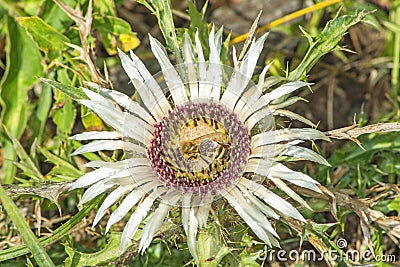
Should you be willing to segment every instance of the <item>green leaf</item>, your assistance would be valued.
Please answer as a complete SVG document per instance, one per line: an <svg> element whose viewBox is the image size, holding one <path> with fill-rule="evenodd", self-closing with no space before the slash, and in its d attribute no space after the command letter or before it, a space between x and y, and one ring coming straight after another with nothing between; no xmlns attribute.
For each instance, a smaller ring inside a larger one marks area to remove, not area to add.
<svg viewBox="0 0 400 267"><path fill-rule="evenodd" d="M81 119L85 129L89 131L100 131L104 129L104 125L103 122L97 114L88 108L84 106L82 106L81 109Z"/></svg>
<svg viewBox="0 0 400 267"><path fill-rule="evenodd" d="M197 10L196 6L192 0L188 0L188 11L190 18L190 28L189 26L190 31L189 31L193 36L194 38L194 34L198 31L199 35L199 39L201 43L203 50L205 58L208 58L209 54L209 30L204 18L205 11L207 7L207 1L204 5L201 11ZM229 46L229 41L228 44Z"/></svg>
<svg viewBox="0 0 400 267"><path fill-rule="evenodd" d="M82 89L78 88L65 84L54 81L48 79L42 78L40 78L41 81L52 86L52 87L61 91L72 98L72 99L77 100L84 99L88 99L88 98Z"/></svg>
<svg viewBox="0 0 400 267"><path fill-rule="evenodd" d="M115 16L117 15L115 5L115 1L113 0L96 0L94 3L95 6L97 6L102 16L107 15L111 16Z"/></svg>
<svg viewBox="0 0 400 267"><path fill-rule="evenodd" d="M100 16L95 16L94 19L92 26L95 29L97 29L104 32L118 34L126 33L130 33L131 32L131 28L129 23L124 20L120 18L109 16L104 16L106 17Z"/></svg>
<svg viewBox="0 0 400 267"><path fill-rule="evenodd" d="M0 83L0 96L2 109L1 118L0 118L13 136L18 139L21 135L26 125L26 104L27 92L34 84L37 80L37 76L43 75L43 67L41 64L42 59L39 50L36 45L21 26L16 23L14 19L9 16L5 16L6 26L6 32L7 42L6 49L7 61L5 73ZM13 164L16 158L14 149L10 141L5 140L3 143L4 161L4 183L12 183L16 170Z"/></svg>
<svg viewBox="0 0 400 267"><path fill-rule="evenodd" d="M332 20L328 22L322 31L314 38L304 30L300 28L305 36L308 40L309 44L309 48L301 63L297 67L295 70L291 71L288 77L289 80L299 80L304 78L309 71L319 60L322 56L330 52L337 50L339 42L346 33L349 28L363 20L364 17L371 12L360 12L356 11L354 15L340 15L338 11L337 15Z"/></svg>
<svg viewBox="0 0 400 267"><path fill-rule="evenodd" d="M383 21L383 23L382 21L383 25L387 26L385 27L387 28L393 32L395 32L400 33L400 25L392 23L393 22L387 21Z"/></svg>
<svg viewBox="0 0 400 267"><path fill-rule="evenodd" d="M229 63L230 58L229 51L229 45L231 38L231 34L229 34L223 42L222 45L220 58L222 63L228 65Z"/></svg>
<svg viewBox="0 0 400 267"><path fill-rule="evenodd" d="M391 210L392 210L396 211L399 216L400 214L400 198L396 198L388 204L388 208Z"/></svg>
<svg viewBox="0 0 400 267"><path fill-rule="evenodd" d="M4 189L0 184L0 200L2 204L8 215L11 219L17 228L24 242L27 246L34 257L38 265L48 267L55 266L54 264L36 237L32 232L26 222L24 216L20 213L19 209L8 195Z"/></svg>
<svg viewBox="0 0 400 267"><path fill-rule="evenodd" d="M99 251L94 253L84 253L76 251L75 249L67 246L65 248L66 252L69 256L66 260L64 266L68 267L79 266L96 266L107 263L119 257L120 249L120 245L121 233L112 232L110 236L109 240L105 247Z"/></svg>
<svg viewBox="0 0 400 267"><path fill-rule="evenodd" d="M58 156L55 155L48 151L44 148L38 147L38 149L42 155L46 157L46 160L50 162L56 166L46 175L67 174L70 178L70 179L67 180L71 180L71 178L76 178L77 178L84 174L83 173L72 165L72 164Z"/></svg>
<svg viewBox="0 0 400 267"><path fill-rule="evenodd" d="M73 227L82 222L83 218L95 207L101 203L104 198L104 196L98 197L88 203L77 213L70 219L61 226L54 231L51 236L39 238L40 245L44 247L48 246L52 244L58 240L64 237ZM13 247L0 251L0 262L15 258L29 253L29 248L25 245L19 245L21 246Z"/></svg>
<svg viewBox="0 0 400 267"><path fill-rule="evenodd" d="M22 260L18 260L12 259L14 260L10 260L5 263L4 263L0 266L5 267L27 267L27 263L20 261Z"/></svg>
<svg viewBox="0 0 400 267"><path fill-rule="evenodd" d="M226 247L221 241L219 237L220 237L220 231L219 227L216 223L212 223L207 229L203 229L199 231L198 235L198 239L197 246L200 264L198 265L206 267L216 267L220 263L223 258L231 252L230 248Z"/></svg>
<svg viewBox="0 0 400 267"><path fill-rule="evenodd" d="M14 150L20 160L20 163L14 163L15 165L21 169L24 173L26 175L32 179L32 180L40 183L44 183L45 181L44 177L43 176L33 161L26 152L25 150L18 140L13 136L12 135L8 129L4 126L3 128L5 132L5 133L11 142Z"/></svg>
<svg viewBox="0 0 400 267"><path fill-rule="evenodd" d="M108 54L113 55L117 53L117 47L126 52L134 49L139 46L140 42L135 33L131 30L130 24L122 19L116 17L106 16L95 16L92 27L93 29L97 29L100 33L101 39Z"/></svg>
<svg viewBox="0 0 400 267"><path fill-rule="evenodd" d="M139 3L143 5L151 11L157 18L160 29L166 42L166 46L171 49L176 59L177 64L183 63L183 61L177 39L172 13L170 0L156 0L148 2L145 0L138 0Z"/></svg>
<svg viewBox="0 0 400 267"><path fill-rule="evenodd" d="M324 224L319 224L311 222L307 226L304 230L304 235L306 238L313 246L324 258L328 265L342 266L346 266L345 261L346 257L344 255L342 250L332 241L328 238L324 232L324 230L327 230L336 224L332 223ZM320 257L320 255L317 256Z"/></svg>
<svg viewBox="0 0 400 267"><path fill-rule="evenodd" d="M246 250L248 249L243 249L243 251L239 254L240 260L240 266L253 267L258 267L261 265L256 261L258 260L260 256L260 252L258 251L250 253Z"/></svg>
<svg viewBox="0 0 400 267"><path fill-rule="evenodd" d="M73 20L52 0L44 0L42 3L41 8L40 17L47 23L53 27L56 31L60 32L64 32L69 26L73 24ZM72 6L76 5L76 1L72 0L63 0L62 2L67 5Z"/></svg>
<svg viewBox="0 0 400 267"><path fill-rule="evenodd" d="M64 50L67 46L64 42L70 42L68 38L58 32L52 27L39 17L35 16L33 17L22 17L17 19L19 22L26 30L41 50L47 52L51 50L55 50L60 51Z"/></svg>
<svg viewBox="0 0 400 267"><path fill-rule="evenodd" d="M57 125L61 132L65 133L68 135L70 134L74 125L76 114L76 109L74 105L72 104L72 100L67 95L62 92L57 92L55 98L56 99L55 108L52 110L51 115L55 124Z"/></svg>
<svg viewBox="0 0 400 267"><path fill-rule="evenodd" d="M372 154L379 151L388 150L394 150L400 148L400 142L399 135L396 131L395 133L390 133L381 135L373 134L365 135L360 138L361 144L363 148L358 147L354 149L345 157L344 162L351 163L349 162L364 161L370 158Z"/></svg>
<svg viewBox="0 0 400 267"><path fill-rule="evenodd" d="M28 122L30 129L32 129L34 133L34 137L37 138L37 143L40 144L42 140L43 135L43 131L48 118L52 102L52 88L47 84L42 84L40 93L39 98L35 112L31 116L30 121Z"/></svg>

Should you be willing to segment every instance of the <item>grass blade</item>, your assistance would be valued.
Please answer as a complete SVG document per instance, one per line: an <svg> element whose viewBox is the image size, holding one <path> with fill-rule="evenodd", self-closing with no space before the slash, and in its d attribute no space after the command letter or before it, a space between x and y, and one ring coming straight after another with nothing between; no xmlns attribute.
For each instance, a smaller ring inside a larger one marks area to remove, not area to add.
<svg viewBox="0 0 400 267"><path fill-rule="evenodd" d="M8 128L4 125L0 125L3 129L8 138L11 142L12 147L14 151L19 158L21 163L17 163L13 162L14 165L19 167L19 168L25 172L24 173L34 181L41 183L47 182L45 180L45 179L34 162L29 156L26 152L22 145L12 134Z"/></svg>
<svg viewBox="0 0 400 267"><path fill-rule="evenodd" d="M83 207L83 209L81 210L65 223L54 231L52 235L48 237L43 237L39 239L39 245L45 247L53 243L62 238L76 225L81 222L86 215L95 207L101 202L104 197L100 197L93 200ZM17 247L13 247L2 251L0 251L0 262L12 259L26 254L30 251L27 245L22 245Z"/></svg>
<svg viewBox="0 0 400 267"><path fill-rule="evenodd" d="M11 219L17 228L21 235L25 243L30 251L34 257L36 261L39 266L55 266L54 264L36 237L32 232L26 222L23 216L20 212L18 208L13 201L7 194L3 187L0 184L0 199L2 203L4 208Z"/></svg>

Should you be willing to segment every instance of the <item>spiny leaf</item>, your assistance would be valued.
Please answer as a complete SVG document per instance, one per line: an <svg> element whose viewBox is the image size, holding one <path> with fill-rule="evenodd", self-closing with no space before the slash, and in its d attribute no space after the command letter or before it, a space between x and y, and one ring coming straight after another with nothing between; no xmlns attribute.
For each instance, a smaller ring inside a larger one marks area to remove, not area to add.
<svg viewBox="0 0 400 267"><path fill-rule="evenodd" d="M176 59L177 63L179 64L183 63L183 61L178 43L174 24L173 20L170 0L156 0L154 1L138 0L139 4L140 3L150 10L157 18L160 29L166 42L166 46L172 50Z"/></svg>
<svg viewBox="0 0 400 267"><path fill-rule="evenodd" d="M305 29L300 28L303 33L308 40L309 44L309 48L305 56L302 61L296 69L290 72L288 79L291 80L302 80L309 71L319 60L322 56L328 53L338 49L339 42L346 33L349 28L363 20L364 17L372 12L360 12L356 11L353 15L342 15L338 12L336 16L330 21L326 25L322 31L314 38L304 30Z"/></svg>
<svg viewBox="0 0 400 267"><path fill-rule="evenodd" d="M82 89L78 88L65 84L60 83L58 82L43 78L40 78L41 81L61 91L75 100L88 99L88 98Z"/></svg>
<svg viewBox="0 0 400 267"><path fill-rule="evenodd" d="M199 34L199 39L201 43L203 50L205 58L208 58L209 54L209 40L208 42L209 34L209 30L206 23L204 19L205 10L207 6L207 1L205 4L202 10L198 11L195 4L192 0L188 1L188 11L190 18L190 31L189 31L193 36L192 35L193 38L197 30ZM228 41L228 45L229 47L229 43Z"/></svg>

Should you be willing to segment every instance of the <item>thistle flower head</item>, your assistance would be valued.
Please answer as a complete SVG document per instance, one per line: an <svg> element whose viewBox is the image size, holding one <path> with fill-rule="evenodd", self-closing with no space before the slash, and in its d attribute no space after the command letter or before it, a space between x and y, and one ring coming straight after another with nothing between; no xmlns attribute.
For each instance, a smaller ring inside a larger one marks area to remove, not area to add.
<svg viewBox="0 0 400 267"><path fill-rule="evenodd" d="M253 41L242 61L238 62L235 51L233 51L233 68L221 64L220 57L222 42L222 32L212 30L209 37L210 54L207 61L197 34L194 45L187 33L182 38L182 55L185 63L173 67L163 46L150 36L151 48L161 67L161 76L152 76L138 57L132 51L129 56L120 51L122 65L141 99L134 100L117 91L106 89L94 84L89 84L93 90L84 89L89 99L80 101L99 115L115 131L87 132L73 136L74 140L94 140L78 148L73 155L104 150L125 150L125 159L114 162L92 161L85 165L95 169L78 179L71 189L88 187L81 200L81 205L104 192L109 192L96 214L94 225L98 223L108 209L121 199L118 208L110 215L106 230L132 212L122 234L121 252L125 251L145 217L149 217L142 230L139 249L144 252L173 206L181 206L183 227L188 239L188 248L197 261L196 237L198 228L206 225L211 203L220 197L225 198L259 238L270 246L278 246L278 235L269 220L285 216L304 221L303 216L287 201L262 185L263 180L267 178L295 201L308 208L307 204L287 183L320 192L317 182L305 174L291 170L278 161L278 156L284 155L310 160L324 164L328 164L321 156L309 149L296 146L305 140L326 139L325 135L317 130L308 128L274 129L274 115L283 115L296 119L307 120L298 115L281 109L298 100L283 97L309 84L300 81L288 82L266 93L268 87L265 78L269 65L263 69L256 85L251 79L267 35Z"/></svg>

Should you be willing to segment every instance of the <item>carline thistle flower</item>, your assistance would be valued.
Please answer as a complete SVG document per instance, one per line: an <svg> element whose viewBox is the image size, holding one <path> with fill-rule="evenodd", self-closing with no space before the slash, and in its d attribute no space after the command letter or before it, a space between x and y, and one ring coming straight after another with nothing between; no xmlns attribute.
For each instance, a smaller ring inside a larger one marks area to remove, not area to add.
<svg viewBox="0 0 400 267"><path fill-rule="evenodd" d="M225 198L259 238L270 246L279 246L277 233L269 220L285 216L305 221L302 215L287 201L261 184L266 177L278 188L303 206L311 208L286 182L319 192L318 183L307 175L290 169L278 161L283 156L314 161L323 164L329 165L325 159L313 151L297 145L307 140L327 139L323 132L310 128L275 129L274 115L282 115L307 122L303 117L282 109L300 99L299 97L285 97L294 91L310 84L299 81L287 82L272 90L268 87L277 82L268 82L265 77L270 65L264 67L256 85L251 79L267 34L252 42L242 61L238 61L233 47L234 69L221 64L222 28L216 32L212 29L209 36L210 54L207 62L197 33L194 45L186 32L182 37L182 53L184 64L173 66L168 58L165 48L156 40L150 36L151 48L161 67L161 74L153 77L143 63L132 51L129 56L119 51L123 67L140 96L140 101L136 101L117 91L106 89L92 83L87 84L94 90L83 89L89 99L79 101L99 115L115 131L87 132L72 136L76 140L94 140L77 149L73 155L104 150L125 150L125 159L115 162L93 161L85 165L94 169L74 182L71 189L88 187L79 204L83 204L105 192L109 192L99 209L93 223L95 225L101 220L107 210L120 200L119 204L108 220L106 231L114 224L122 219L132 210L121 237L121 253L125 251L144 219L148 217L141 233L139 252L145 251L171 209L175 206L181 206L183 227L188 239L188 247L196 262L198 258L196 239L198 228L206 225L212 202L221 197Z"/></svg>

